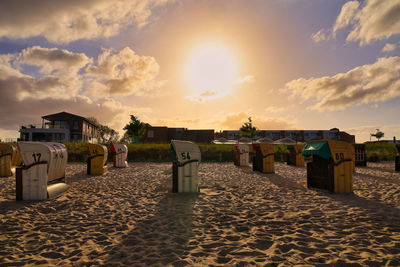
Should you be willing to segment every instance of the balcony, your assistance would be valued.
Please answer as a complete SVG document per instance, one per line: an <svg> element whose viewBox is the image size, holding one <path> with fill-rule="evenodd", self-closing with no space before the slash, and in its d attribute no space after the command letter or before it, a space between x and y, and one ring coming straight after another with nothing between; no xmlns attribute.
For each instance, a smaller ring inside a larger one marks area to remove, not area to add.
<svg viewBox="0 0 400 267"><path fill-rule="evenodd" d="M65 130L63 129L69 130L69 126L67 125L57 124L55 125L46 123L44 126L44 128L42 124L32 124L24 125L20 126L20 130L29 129L48 129Z"/></svg>

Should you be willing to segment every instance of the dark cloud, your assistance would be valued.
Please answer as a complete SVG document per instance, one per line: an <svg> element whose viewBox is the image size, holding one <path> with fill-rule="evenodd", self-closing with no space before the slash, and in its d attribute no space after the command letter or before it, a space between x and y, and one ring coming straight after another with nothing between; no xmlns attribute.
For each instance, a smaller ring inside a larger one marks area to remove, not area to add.
<svg viewBox="0 0 400 267"><path fill-rule="evenodd" d="M26 38L36 36L42 36L51 42L56 43L66 43L81 39L90 39L102 37L108 37L116 35L123 29L130 25L135 25L141 27L146 24L152 13L152 9L157 6L162 5L171 1L165 0L161 1L155 0L120 0L116 1L100 0L87 0L83 1L79 0L58 1L50 0L20 0L16 1L10 0L0 1L0 37L17 38Z"/></svg>
<svg viewBox="0 0 400 267"><path fill-rule="evenodd" d="M23 50L18 56L15 63L18 64L24 64L36 66L40 68L42 73L50 73L54 70L68 70L68 72L71 72L71 68L75 73L92 61L85 54L81 53L74 53L67 50L60 49L56 48L43 48L38 46L34 46Z"/></svg>
<svg viewBox="0 0 400 267"><path fill-rule="evenodd" d="M65 111L85 116L95 116L102 122L120 130L129 119L129 114L141 114L140 109L125 106L110 97L110 93L114 94L130 94L151 83L158 72L158 63L151 57L143 57L136 54L128 47L119 52L109 51L94 65L92 60L83 54L73 53L66 50L52 49L37 47L31 47L18 54L10 55L0 55L0 131L17 130L20 125L40 122L41 116L61 111ZM38 67L42 75L34 76L23 73L25 65ZM85 69L95 70L107 65L102 75L91 75L89 71L80 71ZM87 94L79 95L83 91ZM87 86L93 86L89 90Z"/></svg>
<svg viewBox="0 0 400 267"><path fill-rule="evenodd" d="M154 81L159 71L159 65L153 57L143 56L137 55L134 51L127 47L118 52L108 49L104 49L102 54L99 55L96 63L88 67L85 74L94 78L96 83L100 81L107 87L102 87L102 90L107 90L103 93L107 93L111 95L126 95L131 94L145 88L151 88L155 86ZM95 90L99 90L98 86L90 86L89 92L95 88Z"/></svg>

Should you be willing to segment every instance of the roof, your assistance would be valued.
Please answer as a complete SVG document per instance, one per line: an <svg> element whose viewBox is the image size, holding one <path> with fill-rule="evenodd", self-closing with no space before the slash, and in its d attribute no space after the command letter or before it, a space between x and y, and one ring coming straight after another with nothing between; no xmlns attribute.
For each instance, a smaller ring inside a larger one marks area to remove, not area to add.
<svg viewBox="0 0 400 267"><path fill-rule="evenodd" d="M83 120L92 125L96 127L99 127L93 123L86 118L81 116L66 112L62 111L64 112L54 113L56 114L51 114L43 116L41 117L44 119L48 120L52 120L60 116L66 116L73 117L80 120Z"/></svg>
<svg viewBox="0 0 400 267"><path fill-rule="evenodd" d="M286 138L282 138L277 140L272 143L276 144L296 144L296 141L290 138L284 137Z"/></svg>

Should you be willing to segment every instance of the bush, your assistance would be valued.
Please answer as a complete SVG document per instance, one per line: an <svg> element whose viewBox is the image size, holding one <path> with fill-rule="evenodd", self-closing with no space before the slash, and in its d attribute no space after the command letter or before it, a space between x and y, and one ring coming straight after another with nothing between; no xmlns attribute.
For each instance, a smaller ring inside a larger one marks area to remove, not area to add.
<svg viewBox="0 0 400 267"><path fill-rule="evenodd" d="M74 142L70 142L68 143L64 143L65 147L66 146L68 153L68 162L85 162L89 154L88 148L88 144L86 143Z"/></svg>
<svg viewBox="0 0 400 267"><path fill-rule="evenodd" d="M171 161L174 157L170 148L170 144L128 144L128 161L145 162L149 161L154 162L164 162Z"/></svg>
<svg viewBox="0 0 400 267"><path fill-rule="evenodd" d="M175 157L170 148L170 144L142 144L127 144L128 150L128 161L135 162L171 162ZM234 156L234 145L230 144L199 144L202 155L202 162L233 162ZM376 144L366 144L367 160L372 162L393 160L398 153L394 144L380 143ZM87 143L69 142L71 143L65 143L68 151L68 162L85 162L88 156L88 147ZM288 153L288 151L285 145L274 145L275 155L275 161L286 161ZM250 144L250 160L254 155ZM110 152L107 159L112 162L112 155ZM107 145L108 150L111 145Z"/></svg>
<svg viewBox="0 0 400 267"><path fill-rule="evenodd" d="M368 156L368 152L367 155L367 161L372 162L379 162L380 160L380 158L377 152L371 152Z"/></svg>
<svg viewBox="0 0 400 267"><path fill-rule="evenodd" d="M395 144L385 143L373 143L371 144L366 144L367 161L375 162L382 161L390 161L394 160L396 155L398 154Z"/></svg>

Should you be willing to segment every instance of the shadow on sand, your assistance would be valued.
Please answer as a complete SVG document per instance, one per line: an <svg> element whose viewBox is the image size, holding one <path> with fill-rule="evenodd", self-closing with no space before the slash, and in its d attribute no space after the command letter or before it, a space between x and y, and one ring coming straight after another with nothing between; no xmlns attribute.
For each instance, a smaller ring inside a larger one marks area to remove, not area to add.
<svg viewBox="0 0 400 267"><path fill-rule="evenodd" d="M289 179L285 177L275 173L268 174L264 173L261 174L266 178L268 178L270 182L279 187L283 187L291 189L300 189L305 190L307 189L305 185L300 181L296 181L292 179Z"/></svg>
<svg viewBox="0 0 400 267"><path fill-rule="evenodd" d="M155 265L160 264L164 266L169 264L180 265L187 263L182 259L189 254L188 242L194 235L192 231L193 213L194 206L198 198L198 194L191 194L179 193L181 194L168 193L160 200L155 209L154 215L145 219L138 221L134 229L123 236L121 243L110 249L108 257L104 261L104 265L111 265L115 266L119 264L128 265L134 263L141 266Z"/></svg>

